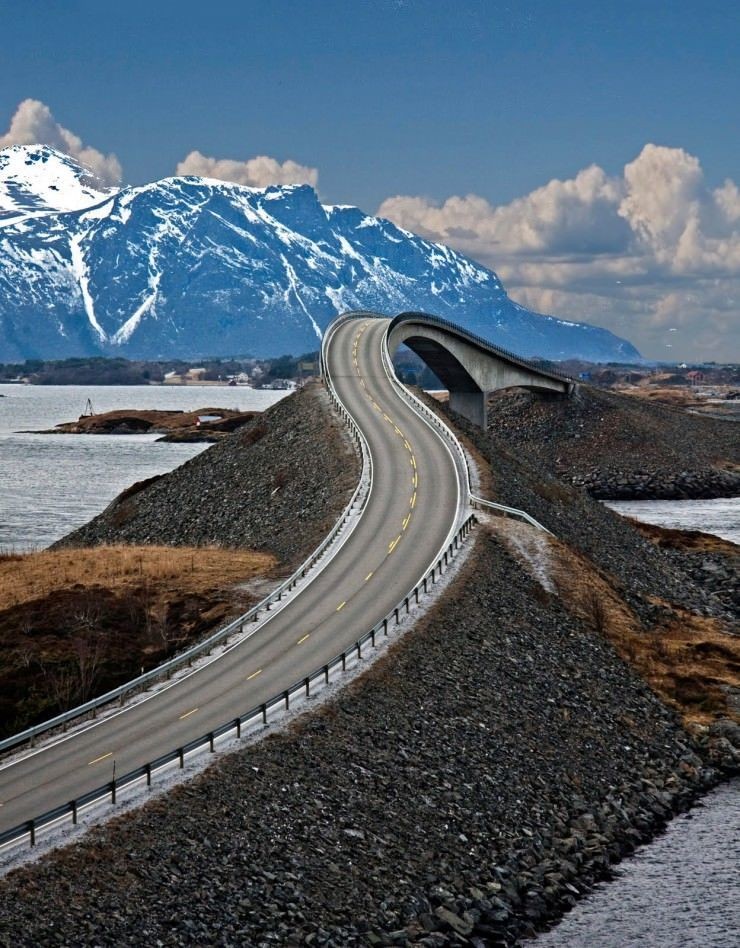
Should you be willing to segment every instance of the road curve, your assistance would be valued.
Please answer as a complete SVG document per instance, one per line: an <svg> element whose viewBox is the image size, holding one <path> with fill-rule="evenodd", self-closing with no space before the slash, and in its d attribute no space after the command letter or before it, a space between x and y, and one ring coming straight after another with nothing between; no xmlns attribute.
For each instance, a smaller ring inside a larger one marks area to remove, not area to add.
<svg viewBox="0 0 740 948"><path fill-rule="evenodd" d="M0 832L36 817L111 780L114 768L119 775L131 771L266 701L329 660L383 618L426 572L458 523L466 495L449 450L441 436L406 404L390 381L383 366L381 348L389 320L367 316L347 320L333 331L326 351L326 368L338 395L365 435L373 461L373 482L366 508L348 540L314 579L285 603L256 633L211 662L142 701L28 753L0 768Z"/></svg>

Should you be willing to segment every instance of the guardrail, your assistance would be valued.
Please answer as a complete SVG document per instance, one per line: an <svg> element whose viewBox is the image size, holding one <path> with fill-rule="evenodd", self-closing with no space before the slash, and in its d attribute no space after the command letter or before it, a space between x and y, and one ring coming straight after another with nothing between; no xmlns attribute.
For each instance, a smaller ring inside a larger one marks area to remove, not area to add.
<svg viewBox="0 0 740 948"><path fill-rule="evenodd" d="M241 738L243 731L253 725L267 726L271 712L277 708L288 710L298 698L306 699L320 688L329 685L333 673L343 672L362 657L365 646L376 648L379 638L388 636L389 630L400 624L404 615L410 613L412 605L419 604L421 596L428 594L451 565L453 559L477 521L472 513L457 530L454 536L433 565L411 591L379 622L347 648L326 663L267 701L250 709L213 730L70 801L0 833L0 848L27 837L30 846L36 846L38 831L69 817L75 826L83 809L107 800L114 805L120 792L143 780L149 788L156 773L176 761L180 769L184 768L186 757L207 748L211 753L215 752L217 740L229 737Z"/></svg>
<svg viewBox="0 0 740 948"><path fill-rule="evenodd" d="M551 531L529 514L522 510L486 500L475 495L471 495L471 504L474 509L492 510L501 516L521 520L552 536L555 536Z"/></svg>
<svg viewBox="0 0 740 948"><path fill-rule="evenodd" d="M258 622L261 614L270 611L271 607L280 602L314 568L333 545L352 515L364 509L372 482L372 461L368 445L362 433L339 399L329 381L326 389L345 423L361 456L362 466L360 480L351 498L329 534L290 577L248 611L207 638L147 672L102 695L41 723L0 741L0 753L29 741L32 747L38 736L58 727L65 729L69 723L90 713L93 717L98 709L115 701L122 704L125 697L133 692L142 691L150 684L171 677L172 673L185 666L191 666L195 659L212 651L214 647L225 642L233 635L244 633L246 624Z"/></svg>
<svg viewBox="0 0 740 948"><path fill-rule="evenodd" d="M378 638L387 636L391 627L399 625L404 614L410 613L412 604L419 604L421 596L428 594L449 567L457 552L477 521L475 514L468 514L458 528L453 528L435 560L412 590L375 626L328 662L275 696L207 733L70 801L0 833L0 848L27 837L31 846L36 846L38 831L69 817L75 825L83 809L107 800L115 805L119 792L143 780L149 788L155 773L175 762L183 769L186 757L207 748L214 753L216 740L232 736L241 738L243 730L255 724L267 725L271 711L277 708L288 710L297 698L308 698L315 689L330 684L332 673L345 670L353 661L361 659L364 646L377 647ZM358 426L337 395L326 367L326 348L333 332L348 319L377 316L368 312L348 313L334 322L323 339L321 355L322 371L330 397L350 429L363 457L363 474L350 502L332 532L296 572L280 587L248 613L202 643L149 673L96 700L0 744L0 749L26 739L30 731L41 732L80 715L93 705L97 707L162 674L172 662L179 665L190 656L201 653L237 630L242 631L244 621L282 598L323 554L345 524L362 493L363 481L367 478L364 506L372 480L372 460L367 443ZM524 512L475 497L470 490L470 473L466 454L461 444L449 427L396 378L388 352L386 331L382 346L382 357L385 371L398 394L432 425L453 445L458 463L464 471L469 500L473 505L494 509L519 517L544 530L543 526Z"/></svg>

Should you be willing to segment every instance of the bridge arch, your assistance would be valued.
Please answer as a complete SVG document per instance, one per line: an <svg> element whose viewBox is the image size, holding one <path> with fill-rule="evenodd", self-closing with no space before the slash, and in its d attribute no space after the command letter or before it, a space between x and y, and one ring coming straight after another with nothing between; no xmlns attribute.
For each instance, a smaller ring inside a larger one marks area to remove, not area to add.
<svg viewBox="0 0 740 948"><path fill-rule="evenodd" d="M420 357L448 388L451 408L485 430L487 419L486 403L489 392L511 387L520 387L569 395L576 388L573 379L546 370L475 335L441 318L422 313L405 312L395 317L389 325L387 339L391 356L401 344L405 344Z"/></svg>

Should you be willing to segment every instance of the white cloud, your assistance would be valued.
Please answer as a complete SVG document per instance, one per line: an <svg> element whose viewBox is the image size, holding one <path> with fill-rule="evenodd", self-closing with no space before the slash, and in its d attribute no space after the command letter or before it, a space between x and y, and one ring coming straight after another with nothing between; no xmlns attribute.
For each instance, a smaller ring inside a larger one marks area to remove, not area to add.
<svg viewBox="0 0 740 948"><path fill-rule="evenodd" d="M6 133L0 136L0 148L16 145L42 144L50 146L75 158L78 162L96 175L104 185L115 185L120 182L122 174L121 165L114 154L105 155L96 149L84 144L80 138L57 122L48 106L41 101L29 98L24 100L19 104Z"/></svg>
<svg viewBox="0 0 740 948"><path fill-rule="evenodd" d="M318 169L305 166L291 160L287 160L281 163L275 159L267 156L259 156L242 161L227 159L218 159L206 156L196 150L187 155L177 166L176 175L196 175L254 187L266 187L270 185L295 184L309 184L315 188L318 181Z"/></svg>
<svg viewBox="0 0 740 948"><path fill-rule="evenodd" d="M497 270L514 299L542 312L594 322L629 338L649 357L740 359L740 188L730 179L717 189L708 188L699 160L682 149L649 144L613 178L593 164L565 182L557 179L506 205L496 206L476 195L450 197L440 205L417 196L397 196L385 200L377 212L404 227L459 249Z"/></svg>

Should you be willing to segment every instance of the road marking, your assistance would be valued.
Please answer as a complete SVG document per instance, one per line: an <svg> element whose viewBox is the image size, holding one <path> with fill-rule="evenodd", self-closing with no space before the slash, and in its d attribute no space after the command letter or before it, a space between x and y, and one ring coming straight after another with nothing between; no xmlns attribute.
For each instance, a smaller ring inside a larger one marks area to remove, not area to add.
<svg viewBox="0 0 740 948"><path fill-rule="evenodd" d="M416 471L412 480L412 484L414 488L418 487L418 474Z"/></svg>
<svg viewBox="0 0 740 948"><path fill-rule="evenodd" d="M182 720L187 718L198 711L199 709L200 708L196 707L187 712L183 713L185 714L180 715L179 719Z"/></svg>
<svg viewBox="0 0 740 948"><path fill-rule="evenodd" d="M88 762L88 766L95 764L99 762L112 756L112 751L102 755Z"/></svg>
<svg viewBox="0 0 740 948"><path fill-rule="evenodd" d="M306 633L303 637L298 640L297 644L301 644L307 640L310 636L310 633Z"/></svg>
<svg viewBox="0 0 740 948"><path fill-rule="evenodd" d="M260 669L247 676L246 680L248 681L251 680L261 674L262 670L263 669Z"/></svg>
<svg viewBox="0 0 740 948"><path fill-rule="evenodd" d="M389 554L393 552L401 538L401 537L400 533L389 545Z"/></svg>
<svg viewBox="0 0 740 948"><path fill-rule="evenodd" d="M373 575L373 571L370 571L365 578L364 582L367 582Z"/></svg>
<svg viewBox="0 0 740 948"><path fill-rule="evenodd" d="M416 468L416 460L414 455L412 453L411 459L411 463L414 468L415 470Z"/></svg>
<svg viewBox="0 0 740 948"><path fill-rule="evenodd" d="M408 451L411 452L412 452L412 448L407 439L404 439L404 444Z"/></svg>
<svg viewBox="0 0 740 948"><path fill-rule="evenodd" d="M342 601L336 608L336 610L337 612L341 610L346 604L346 601Z"/></svg>
<svg viewBox="0 0 740 948"><path fill-rule="evenodd" d="M416 501L416 497L417 497L416 491L415 490L412 496L410 504L411 509L414 509Z"/></svg>
<svg viewBox="0 0 740 948"><path fill-rule="evenodd" d="M400 428L396 425L394 425L394 428L396 432L399 436L403 437L403 434Z"/></svg>
<svg viewBox="0 0 740 948"><path fill-rule="evenodd" d="M404 519L402 523L403 530L405 530L407 527L411 517L411 516L410 512Z"/></svg>
<svg viewBox="0 0 740 948"><path fill-rule="evenodd" d="M383 413L383 416L386 421L392 424L393 423L390 417L385 413Z"/></svg>

